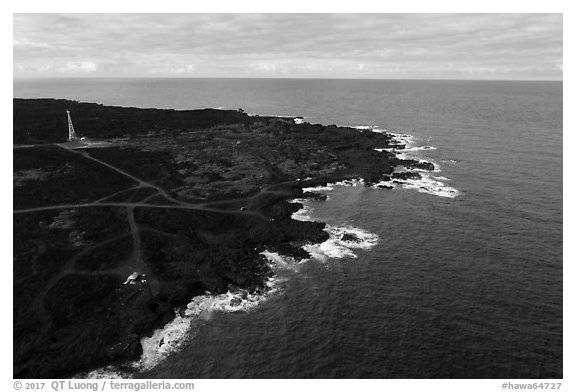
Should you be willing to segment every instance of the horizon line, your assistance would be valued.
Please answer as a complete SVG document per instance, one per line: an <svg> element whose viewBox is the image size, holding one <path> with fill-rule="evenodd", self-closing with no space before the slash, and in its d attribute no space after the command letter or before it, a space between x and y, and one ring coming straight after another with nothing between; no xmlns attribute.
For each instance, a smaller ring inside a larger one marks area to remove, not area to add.
<svg viewBox="0 0 576 392"><path fill-rule="evenodd" d="M563 79L473 79L429 78L361 78L339 77L259 77L251 76L247 77L237 76L208 76L204 77L194 76L48 76L39 76L37 77L33 76L31 77L13 77L13 82L20 81L49 80L90 79L94 80L103 79L236 79L259 80L359 80L374 81L378 80L387 81L477 81L496 82L500 81L505 82L563 82Z"/></svg>

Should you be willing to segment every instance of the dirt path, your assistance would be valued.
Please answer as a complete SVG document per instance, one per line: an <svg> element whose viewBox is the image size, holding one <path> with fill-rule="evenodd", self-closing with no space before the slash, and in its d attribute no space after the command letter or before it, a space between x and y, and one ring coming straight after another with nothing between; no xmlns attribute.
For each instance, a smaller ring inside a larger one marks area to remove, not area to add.
<svg viewBox="0 0 576 392"><path fill-rule="evenodd" d="M103 202L108 199L113 197L124 192L126 192L130 190L135 191L142 188L142 186L141 185L137 185L137 186L126 188L114 193L101 198L95 201L94 203L98 203Z"/></svg>
<svg viewBox="0 0 576 392"><path fill-rule="evenodd" d="M128 220L130 227L133 243L133 250L132 257L134 265L134 270L140 273L144 273L149 276L150 273L149 268L142 258L142 254L140 236L139 228L135 220L134 213L134 207L129 207L127 210Z"/></svg>
<svg viewBox="0 0 576 392"><path fill-rule="evenodd" d="M57 146L80 156L98 163L111 169L135 181L137 185L120 190L90 203L56 205L21 209L12 212L18 214L74 208L109 207L126 208L127 218L131 233L126 233L86 247L69 259L57 275L53 276L37 294L32 307L43 322L44 328L44 334L49 331L52 321L44 306L44 300L48 292L64 277L71 274L88 275L92 276L101 275L118 275L124 278L126 267L95 271L83 271L76 269L75 265L77 260L86 255L98 247L128 235L132 237L133 249L131 257L130 269L149 276L153 275L143 257L140 235L141 230L157 231L146 227L140 228L135 218L134 212L135 208L163 208L210 212L215 213L257 217L261 219L269 219L259 211L249 210L225 210L216 207L230 202L243 202L247 203L268 192L273 193L287 193L280 191L269 189L279 185L264 188L254 195L242 198L197 204L193 204L174 199L163 189L158 186L130 174L112 165L91 156L86 152L77 151L57 143ZM148 187L157 191L138 202L111 202L107 200L123 192L131 190L135 191ZM168 205L157 205L146 202L159 194L174 204Z"/></svg>
<svg viewBox="0 0 576 392"><path fill-rule="evenodd" d="M140 202L92 202L94 203L72 204L67 204L29 208L27 209L14 210L12 214L18 214L43 211L63 209L98 207L113 207L136 208L148 208L171 209L176 209L211 212L221 214L228 214L244 216L252 216L264 219L268 219L265 215L258 211L251 210L241 211L232 211L200 206L188 205L157 205Z"/></svg>
<svg viewBox="0 0 576 392"><path fill-rule="evenodd" d="M248 203L266 193L287 194L287 191L277 190L273 189L286 184L296 183L293 181L287 181L283 183L271 185L262 189L257 193L250 196L219 201L200 203L190 203L175 199L171 196L162 188L149 182L143 180L99 159L92 157L87 152L75 150L62 144L54 144L58 147L87 159L91 160L109 168L114 171L135 181L138 185L130 187L101 198L91 203L71 204L37 207L25 209L13 210L14 214L26 213L69 208L102 207L119 207L132 208L132 210L137 207L156 208L168 208L194 210L218 213L260 217L262 219L268 219L264 214L254 210L227 210L216 207L222 205L228 203L237 203L241 202ZM122 192L132 189L136 190L146 187L154 189L157 193L148 196L139 202L107 202L106 200ZM153 197L159 195L163 196L167 200L175 204L172 205L157 205L144 203Z"/></svg>
<svg viewBox="0 0 576 392"><path fill-rule="evenodd" d="M130 174L118 168L99 159L95 158L91 156L86 152L81 152L77 150L72 149L62 145L58 145L58 147L65 149L65 150L81 156L87 159L94 161L115 171L129 178L138 183L140 187L149 187L153 188L160 194L170 201L180 205L187 204L173 198L163 189L149 182L145 181Z"/></svg>
<svg viewBox="0 0 576 392"><path fill-rule="evenodd" d="M75 150L64 145L56 144L56 146L105 166L135 181L137 185L121 190L90 203L56 205L14 210L12 214L19 214L64 209L98 207L109 207L126 208L127 220L130 228L130 232L87 246L68 260L57 275L53 276L37 294L32 307L45 325L51 325L52 319L44 307L44 300L48 292L64 277L70 274L88 275L92 276L101 275L120 275L124 280L127 269L144 273L151 277L154 275L143 258L140 231L147 231L158 232L154 229L145 227L140 228L135 218L135 208L144 208L176 209L256 217L265 220L270 219L259 211L253 210L228 210L217 207L229 203L248 203L267 193L288 194L287 191L273 189L295 181L290 181L280 184L276 184L263 188L257 193L251 196L212 202L194 204L174 199L163 189L158 186L143 180L99 159L90 156L88 152ZM88 254L96 248L126 236L132 236L133 250L130 258L132 262L124 266L106 270L92 271L86 271L78 270L75 266L76 261ZM156 191L137 202L111 202L107 200L123 192L131 190L136 191L148 187ZM174 205L154 205L146 202L159 194ZM49 326L45 331L50 330Z"/></svg>
<svg viewBox="0 0 576 392"><path fill-rule="evenodd" d="M127 236L127 234L123 233L95 244L89 245L83 249L78 253L71 257L61 269L59 273L52 277L37 294L35 300L31 303L31 308L47 327L42 330L49 331L52 321L50 316L44 306L44 300L48 292L64 277L71 274L76 274L97 275L102 274L103 271L84 272L76 269L75 265L78 260L89 253L96 248L107 244Z"/></svg>

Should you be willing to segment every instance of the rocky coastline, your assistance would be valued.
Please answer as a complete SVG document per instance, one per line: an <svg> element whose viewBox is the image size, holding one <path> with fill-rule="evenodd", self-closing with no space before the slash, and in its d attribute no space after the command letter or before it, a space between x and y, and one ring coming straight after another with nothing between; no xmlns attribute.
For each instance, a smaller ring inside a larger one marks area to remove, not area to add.
<svg viewBox="0 0 576 392"><path fill-rule="evenodd" d="M263 252L274 252L300 261L311 256L301 245L322 243L328 239L324 223L294 220L291 216L303 206L292 199L326 200L326 195L302 189L361 178L366 186L385 188L396 181L419 177L418 170L434 170L432 163L398 159L392 149L401 147L389 133L362 132L354 128L311 124L300 119L251 116L243 112L207 109L183 111L115 107L61 100L26 100L14 99L14 378L45 378L68 377L104 366L136 361L142 354L141 339L175 318L175 309L184 307L195 296L241 290L253 294L267 291L266 281L274 274ZM80 132L88 139L87 145L67 143L65 110L70 110ZM134 270L140 278L133 284L123 283ZM352 233L342 235L345 241L359 241ZM90 141L106 142L95 147ZM394 172L399 165L404 171Z"/></svg>

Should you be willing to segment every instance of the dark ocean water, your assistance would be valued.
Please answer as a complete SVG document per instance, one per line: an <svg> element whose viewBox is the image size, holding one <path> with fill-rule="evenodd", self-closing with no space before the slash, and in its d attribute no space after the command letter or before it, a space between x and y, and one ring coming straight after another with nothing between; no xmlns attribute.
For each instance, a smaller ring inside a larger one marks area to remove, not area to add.
<svg viewBox="0 0 576 392"><path fill-rule="evenodd" d="M169 378L360 378L562 378L562 323L562 82L521 82L186 79L141 80L111 79L101 80L14 81L14 97L56 97L114 105L184 109L210 107L243 108L249 113L305 116L306 121L342 125L370 125L416 136L415 145L429 145L437 148L418 152L422 158L438 163L445 183L459 191L458 197L448 198L406 189L385 190L356 187L334 187L327 202L311 202L312 217L336 226L353 226L378 235L379 243L370 250L354 250L358 258L333 258L322 261L315 260L278 271L282 290L248 312L215 312L194 321L180 350L139 376Z"/></svg>

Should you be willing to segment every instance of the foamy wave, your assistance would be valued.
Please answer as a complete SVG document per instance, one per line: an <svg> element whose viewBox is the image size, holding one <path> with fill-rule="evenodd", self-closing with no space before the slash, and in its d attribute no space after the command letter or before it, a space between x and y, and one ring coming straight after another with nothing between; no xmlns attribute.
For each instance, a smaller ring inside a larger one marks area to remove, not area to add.
<svg viewBox="0 0 576 392"><path fill-rule="evenodd" d="M459 191L455 188L451 187L447 185L443 182L438 180L438 177L433 176L428 173L421 173L421 179L411 179L400 181L400 185L405 189L413 189L419 192L433 195L443 197L453 198L459 195Z"/></svg>
<svg viewBox="0 0 576 392"><path fill-rule="evenodd" d="M409 134L397 133L390 132L391 136L392 134L392 139L397 143L402 144L407 148L411 148L413 143L415 142L415 136Z"/></svg>
<svg viewBox="0 0 576 392"><path fill-rule="evenodd" d="M313 192L332 191L334 188L334 186L347 186L356 187L362 185L366 182L361 178L356 178L358 179L345 180L337 182L332 183L328 183L325 185L320 186L303 188L303 192ZM306 200L304 199L294 199L297 200Z"/></svg>
<svg viewBox="0 0 576 392"><path fill-rule="evenodd" d="M381 129L376 125L368 126L370 125L355 125L351 126L346 126L348 127L356 129L362 132L365 131L369 131L377 133L383 133L381 134L391 133L386 129Z"/></svg>
<svg viewBox="0 0 576 392"><path fill-rule="evenodd" d="M403 151L414 151L431 150L436 150L437 148L433 146L432 146L424 145L426 146L421 146L404 148Z"/></svg>
<svg viewBox="0 0 576 392"><path fill-rule="evenodd" d="M325 186L320 186L303 188L301 189L305 192L314 192L329 191L333 190L333 185L335 184L328 184Z"/></svg>
<svg viewBox="0 0 576 392"><path fill-rule="evenodd" d="M251 294L244 290L239 290L233 293L229 291L225 294L215 295L207 294L194 297L184 310L177 309L175 318L163 327L154 331L152 335L141 339L143 352L139 360L125 366L133 371L143 371L152 369L174 352L178 352L186 342L195 337L194 323L202 320L207 321L211 319L215 312L246 312L255 308L278 290L278 281L271 278L267 281L268 290L263 294ZM119 371L110 365L109 367L98 369L80 376L82 378L130 378L131 374Z"/></svg>
<svg viewBox="0 0 576 392"><path fill-rule="evenodd" d="M218 295L213 295L207 294L200 296L194 297L192 301L188 304L184 314L189 317L200 317L204 319L211 319L211 313L218 311L223 312L232 312L249 311L256 307L271 294L273 290L268 291L264 294L253 294L249 293L245 290L239 290L236 292L229 292ZM270 289L274 286L273 282L267 282Z"/></svg>
<svg viewBox="0 0 576 392"><path fill-rule="evenodd" d="M194 297L184 310L176 310L176 316L172 322L157 330L150 337L146 337L141 340L143 351L141 359L132 364L133 368L140 371L151 369L170 355L180 349L183 344L194 337L194 322L198 320L209 321L216 312L226 312L230 313L251 311L267 300L271 296L282 291L282 285L287 279L276 274L267 280L266 284L267 288L265 292L260 294L250 293L246 290L241 289L234 292L229 291L223 294L215 295L207 293L203 295ZM299 265L294 259L282 256L276 252L264 251L260 253L267 258L269 264L273 271L289 270L296 271Z"/></svg>
<svg viewBox="0 0 576 392"><path fill-rule="evenodd" d="M459 191L455 188L447 185L442 181L449 181L451 180L443 176L433 175L427 170L417 169L411 169L420 173L421 179L411 179L402 181L398 181L402 188L407 189L413 189L419 192L431 194L436 196L453 198L459 195ZM420 151L434 150L437 148L429 145L419 146L415 146L416 139L413 135L396 133L392 133L394 142L404 146L402 149L393 149L393 151L399 159L417 159L421 162L428 162L434 165L433 173L439 173L441 170L439 164L430 159L423 160L416 154ZM382 182L376 185L381 185L389 187L393 184L389 182ZM396 172L403 171L399 167ZM454 162L452 159L447 162Z"/></svg>
<svg viewBox="0 0 576 392"><path fill-rule="evenodd" d="M130 375L119 371L112 366L109 366L104 368L98 369L87 373L83 373L78 375L72 378L87 379L120 379L129 378Z"/></svg>
<svg viewBox="0 0 576 392"><path fill-rule="evenodd" d="M355 249L369 249L375 246L378 241L378 236L374 234L359 228L348 226L338 226L326 225L325 231L329 233L329 239L319 244L309 244L302 247L311 254L313 258L321 261L325 261L329 258L356 258L357 256L354 252Z"/></svg>
<svg viewBox="0 0 576 392"><path fill-rule="evenodd" d="M149 337L145 337L141 339L141 343L143 351L141 359L133 364L134 368L141 371L151 369L154 367L170 354L178 350L188 339L192 338L191 333L191 318L180 315L177 310L175 319L171 322L165 325L162 329L158 329Z"/></svg>
<svg viewBox="0 0 576 392"><path fill-rule="evenodd" d="M383 188L381 187L396 189L398 185L405 189L414 189L422 193L426 193L442 197L446 197L453 198L459 195L459 191L455 188L446 185L443 181L450 181L450 179L443 176L431 175L429 170L415 168L410 170L420 173L422 179L399 180L395 183L391 181L382 181L372 186L372 188ZM391 148L375 148L376 151L387 151L395 153L398 159L416 159L421 163L432 163L434 166L432 173L441 173L440 166L433 160L425 160L411 154L420 151L433 150L437 147L429 146L414 146L415 140L414 136L406 134L401 134L395 133L394 140L399 144L405 147L401 149ZM365 185L365 180L361 179L346 180L334 183L329 183L325 186L304 188L304 191L331 191L335 185L348 186L352 186ZM297 212L294 219L303 220L310 220L310 210L306 209ZM395 170L396 173L406 171L403 166L399 165Z"/></svg>
<svg viewBox="0 0 576 392"><path fill-rule="evenodd" d="M267 281L268 290L262 294L252 294L244 290L215 295L207 294L194 297L184 310L176 310L176 316L172 322L157 330L149 337L144 337L141 341L143 352L141 359L132 364L133 368L140 371L152 369L171 354L179 350L183 344L195 336L193 328L195 321L200 320L208 321L212 318L215 312L245 312L250 311L266 300L273 294L278 291L278 282L272 278Z"/></svg>
<svg viewBox="0 0 576 392"><path fill-rule="evenodd" d="M348 257L353 258L357 257L352 249L369 249L376 245L378 241L378 236L362 229L350 226L334 226L327 224L324 229L329 235L329 239L319 244L307 244L301 247L311 254L312 258L323 262L330 258L343 258ZM312 209L309 205L310 201L303 199L295 199L291 202L298 202L302 203L303 207L292 215L292 219L304 221L310 221L314 220L311 215ZM290 268L292 264L285 259L279 258L269 251L270 255L269 260L276 262L281 266ZM350 186L356 186L364 183L363 179L353 181L345 181L333 184L335 185Z"/></svg>
<svg viewBox="0 0 576 392"><path fill-rule="evenodd" d="M373 126L361 125L357 125L355 126L350 126L350 127L361 131L368 130L372 130L373 128Z"/></svg>
<svg viewBox="0 0 576 392"><path fill-rule="evenodd" d="M291 215L291 219L297 220L300 221L312 221L311 214L313 210L313 208L311 207L306 199L294 199L289 201L291 203L300 203L304 206L298 210Z"/></svg>
<svg viewBox="0 0 576 392"><path fill-rule="evenodd" d="M365 180L362 178L356 178L358 179L345 180L334 183L328 185L348 186L355 187L359 186L363 186L365 184Z"/></svg>
<svg viewBox="0 0 576 392"><path fill-rule="evenodd" d="M332 183L328 183L324 185L314 187L310 187L302 188L303 192L321 192L332 191L334 188L334 186L345 186L356 187L364 184L366 182L361 177L357 179L345 180L337 182ZM291 202L302 202L307 199L295 199Z"/></svg>

